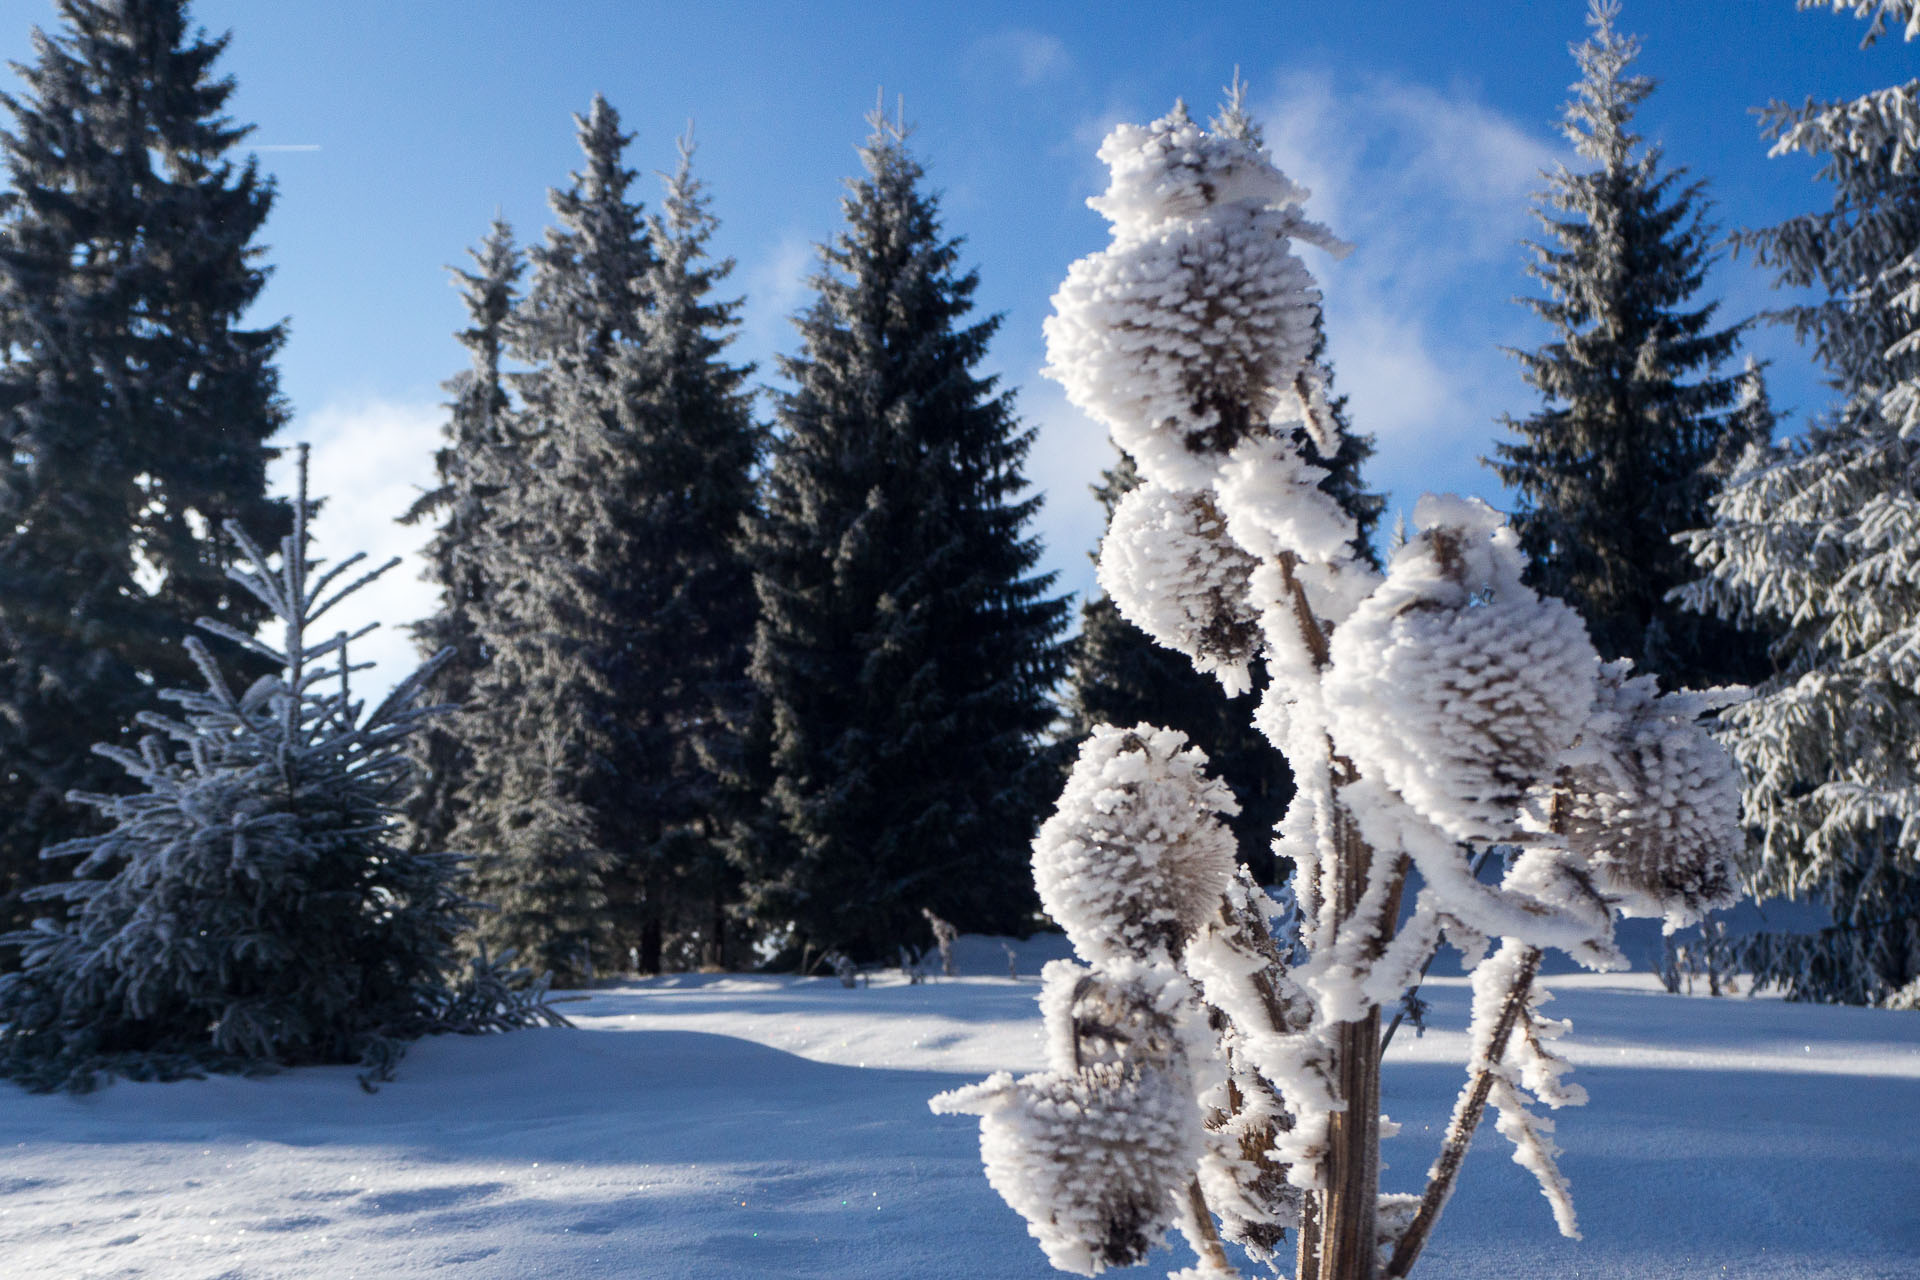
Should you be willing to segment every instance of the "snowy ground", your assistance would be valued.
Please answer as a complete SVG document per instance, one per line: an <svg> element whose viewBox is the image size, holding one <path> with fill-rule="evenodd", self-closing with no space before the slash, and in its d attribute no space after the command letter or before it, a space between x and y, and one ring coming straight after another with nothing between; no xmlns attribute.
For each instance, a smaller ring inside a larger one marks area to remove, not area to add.
<svg viewBox="0 0 1920 1280"><path fill-rule="evenodd" d="M996 1069L1039 1065L1034 975L1046 943L1024 947L1020 979L1009 980L999 944L967 938L969 977L912 987L894 977L854 991L828 981L718 976L639 982L565 1006L580 1028L421 1043L377 1096L361 1092L350 1069L304 1070L266 1079L113 1086L87 1098L37 1097L0 1085L0 1277L242 1279L457 1276L484 1279L819 1277L840 1280L1021 1279L1055 1274L981 1176L972 1122L929 1115L925 1098ZM1429 1277L1820 1277L1879 1280L1920 1275L1920 1015L1664 995L1644 977L1557 977L1555 1013L1575 1020L1568 1046L1592 1105L1562 1114L1559 1135L1587 1239L1560 1240L1535 1186L1485 1125L1460 1188L1417 1275ZM1414 1189L1457 1088L1463 1037L1438 1030L1395 1041L1386 1078L1387 1109L1406 1129L1389 1147L1388 1189ZM1435 1027L1464 1023L1465 986L1455 978L1432 985ZM1138 1274L1163 1274L1182 1255L1170 1252Z"/></svg>

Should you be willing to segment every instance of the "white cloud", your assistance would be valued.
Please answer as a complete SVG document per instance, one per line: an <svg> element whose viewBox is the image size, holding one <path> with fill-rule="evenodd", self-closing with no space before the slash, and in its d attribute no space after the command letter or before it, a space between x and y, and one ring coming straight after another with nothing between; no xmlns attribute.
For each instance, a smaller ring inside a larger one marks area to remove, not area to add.
<svg viewBox="0 0 1920 1280"><path fill-rule="evenodd" d="M1277 162L1314 192L1307 210L1357 247L1343 262L1316 255L1310 263L1325 292L1330 358L1356 429L1377 435L1379 448L1367 475L1372 486L1391 490L1394 506L1405 506L1429 487L1454 488L1500 500L1498 482L1476 460L1493 449L1498 414L1524 411L1535 398L1499 345L1531 342L1528 317L1505 298L1525 289L1523 240L1534 232L1530 196L1541 184L1540 173L1565 157L1544 138L1460 90L1446 92L1382 77L1340 85L1324 74L1283 75L1258 109Z"/></svg>
<svg viewBox="0 0 1920 1280"><path fill-rule="evenodd" d="M996 67L1011 68L1019 85L1024 88L1033 88L1058 78L1072 69L1072 59L1064 43L1057 37L1045 33L1016 28L1001 31L978 41L974 47L977 61Z"/></svg>
<svg viewBox="0 0 1920 1280"><path fill-rule="evenodd" d="M434 481L433 454L439 443L444 411L439 405L371 400L327 407L300 416L270 477L277 493L291 494L295 484L295 441L311 444L309 492L325 502L311 530L316 554L331 564L359 551L367 554L361 567L370 569L397 555L403 562L344 601L322 620L327 632L356 629L372 621L382 626L354 646L353 659L376 664L355 679L370 704L418 665L419 657L405 626L428 615L437 605L436 589L421 580L423 546L433 531L429 524L402 526L397 520Z"/></svg>
<svg viewBox="0 0 1920 1280"><path fill-rule="evenodd" d="M743 274L744 299L739 346L741 357L759 365L759 381L773 380L778 377L772 356L792 348L794 334L789 320L810 295L808 281L820 265L814 243L805 233L791 228L783 232L773 246L750 263Z"/></svg>

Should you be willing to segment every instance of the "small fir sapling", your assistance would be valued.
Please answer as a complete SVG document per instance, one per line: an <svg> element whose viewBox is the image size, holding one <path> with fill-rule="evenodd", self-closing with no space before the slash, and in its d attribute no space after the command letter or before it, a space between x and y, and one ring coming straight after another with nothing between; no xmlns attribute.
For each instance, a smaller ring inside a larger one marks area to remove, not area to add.
<svg viewBox="0 0 1920 1280"><path fill-rule="evenodd" d="M899 968L908 981L909 985L920 985L926 982L927 973L922 961L922 957L902 944L897 950Z"/></svg>
<svg viewBox="0 0 1920 1280"><path fill-rule="evenodd" d="M852 959L843 953L832 949L823 955L822 959L832 970L843 987L851 989L858 985L859 977L858 968Z"/></svg>
<svg viewBox="0 0 1920 1280"><path fill-rule="evenodd" d="M1476 1126L1489 1105L1568 1235L1576 1229L1548 1123L1532 1109L1577 1104L1536 977L1548 946L1598 968L1621 964L1611 933L1616 911L1685 924L1730 898L1728 860L1739 841L1732 765L1695 721L1724 697L1658 694L1651 680L1599 659L1575 613L1525 586L1519 540L1484 503L1428 496L1383 575L1359 555L1354 519L1318 486L1325 474L1302 450L1334 457L1341 444L1317 363L1319 295L1293 244L1343 247L1299 212L1306 193L1279 173L1251 130L1201 130L1182 107L1148 127L1121 125L1101 147L1113 184L1093 205L1115 223L1110 248L1073 266L1047 327L1052 373L1136 460L1145 478L1102 549L1101 580L1124 614L1238 693L1252 657L1272 673L1254 721L1287 757L1299 786L1275 845L1295 866L1288 911L1251 882L1224 822L1237 804L1181 734L1149 725L1096 728L1033 849L1036 887L1080 958L1047 966L1040 1003L1050 1044L1047 1070L1018 1079L1004 1073L934 1099L935 1111L979 1115L987 1174L1058 1267L1086 1274L1138 1262L1176 1226L1199 1256L1187 1277L1236 1275L1226 1243L1278 1271L1291 1232L1297 1280L1357 1280L1407 1275L1445 1205ZM1417 1195L1379 1192L1381 1011L1398 1007L1444 939L1474 966L1469 1077L1425 1186ZM1475 874L1496 846L1515 846L1498 884ZM1404 923L1401 904L1416 866L1422 886Z"/></svg>
<svg viewBox="0 0 1920 1280"><path fill-rule="evenodd" d="M184 642L206 688L160 694L181 708L177 718L145 712L140 750L97 746L142 787L133 795L74 795L111 822L110 831L49 848L47 858L80 857L71 879L35 890L32 899L66 901L67 915L0 938L20 951L20 971L0 976L0 1073L35 1090L92 1088L101 1074L148 1080L319 1063L363 1063L363 1082L389 1077L407 1041L426 1034L565 1023L503 955L474 957L461 977L455 943L479 907L455 891L462 859L452 853L410 851L402 838L400 813L409 785L409 739L438 708L414 705L447 650L396 686L369 714L353 695L348 645L371 628L309 640L332 607L399 561L351 578L361 554L325 568L310 555L305 449L302 445L293 526L275 566L236 522L227 528L245 558L228 575L283 628L279 645L208 618L200 626L279 670L238 687L197 637Z"/></svg>

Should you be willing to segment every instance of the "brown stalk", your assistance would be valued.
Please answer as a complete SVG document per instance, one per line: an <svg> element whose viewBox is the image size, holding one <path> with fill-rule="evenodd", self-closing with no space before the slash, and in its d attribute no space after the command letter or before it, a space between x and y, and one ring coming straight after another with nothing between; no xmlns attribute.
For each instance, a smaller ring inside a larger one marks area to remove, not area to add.
<svg viewBox="0 0 1920 1280"><path fill-rule="evenodd" d="M1317 1199L1310 1196L1305 1200L1298 1236L1297 1262L1296 1271L1297 1280L1319 1280L1321 1259L1318 1203Z"/></svg>
<svg viewBox="0 0 1920 1280"><path fill-rule="evenodd" d="M1381 1280L1402 1280L1416 1261L1447 1202L1484 1111L1498 1065L1503 1058L1517 1021L1527 1006L1527 999L1543 953L1537 948L1528 948L1522 955L1520 969L1506 995L1482 1067L1474 1073L1458 1101L1446 1137L1415 1216L1400 1239Z"/></svg>
<svg viewBox="0 0 1920 1280"><path fill-rule="evenodd" d="M1197 1225L1196 1230L1197 1239L1193 1241L1197 1253L1222 1276L1237 1277L1239 1273L1230 1264L1214 1224L1212 1215L1197 1177L1190 1180L1187 1194L1192 1215Z"/></svg>
<svg viewBox="0 0 1920 1280"><path fill-rule="evenodd" d="M1381 1020L1377 1007L1360 1021L1341 1024L1332 1041L1337 1091L1345 1106L1330 1117L1323 1191L1309 1199L1300 1234L1298 1280L1373 1280L1377 1265L1377 1217ZM1327 904L1334 912L1335 932L1353 917L1371 876L1373 853L1337 800L1333 811L1336 878ZM1301 635L1318 670L1330 663L1329 641L1295 573L1298 558L1284 551L1276 558L1282 583ZM1369 951L1377 957L1394 931L1409 861L1403 856L1395 861L1389 899ZM1334 752L1328 743L1328 766L1335 788L1358 779L1352 763Z"/></svg>

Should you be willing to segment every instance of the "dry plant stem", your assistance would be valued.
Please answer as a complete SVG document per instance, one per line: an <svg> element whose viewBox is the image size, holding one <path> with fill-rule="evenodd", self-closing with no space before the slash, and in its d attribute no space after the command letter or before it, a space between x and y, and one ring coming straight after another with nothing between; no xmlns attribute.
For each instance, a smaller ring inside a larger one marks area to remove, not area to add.
<svg viewBox="0 0 1920 1280"><path fill-rule="evenodd" d="M1330 1117L1323 1191L1309 1200L1310 1214L1301 1231L1298 1280L1373 1280L1377 1267L1380 1017L1377 1007L1361 1020L1341 1024L1333 1037L1333 1069L1342 1108ZM1352 917L1367 888L1372 871L1373 853L1336 799L1333 812L1334 884L1322 886L1324 908L1332 911L1336 935ZM1276 557L1281 579L1300 634L1317 668L1324 669L1329 663L1328 640L1294 572L1299 561L1289 552ZM1389 899L1369 950L1377 956L1393 932L1408 864L1404 855L1395 861ZM1335 790L1357 778L1350 762L1334 754L1329 742L1327 767Z"/></svg>
<svg viewBox="0 0 1920 1280"><path fill-rule="evenodd" d="M1443 1146L1415 1216L1399 1242L1381 1280L1400 1280L1408 1275L1444 1209L1484 1111L1495 1076L1494 1071L1503 1058L1514 1029L1527 1006L1527 999L1543 953L1537 948L1526 949L1517 975L1506 993L1483 1066L1475 1072L1458 1101Z"/></svg>
<svg viewBox="0 0 1920 1280"><path fill-rule="evenodd" d="M1316 1198L1309 1196L1303 1206L1296 1258L1296 1280L1316 1280L1320 1273L1320 1240L1318 1202Z"/></svg>
<svg viewBox="0 0 1920 1280"><path fill-rule="evenodd" d="M1408 995L1416 994L1428 973L1432 964L1438 956L1441 944L1437 941L1423 963L1413 984L1408 991ZM1404 999L1402 1009L1398 1010L1382 1035L1381 1050L1383 1056L1405 1016ZM1469 874L1476 879L1492 850L1488 848L1474 855L1469 864Z"/></svg>
<svg viewBox="0 0 1920 1280"><path fill-rule="evenodd" d="M1222 1277L1237 1277L1239 1273L1231 1265L1225 1252L1197 1177L1190 1181L1187 1193L1192 1216L1196 1224L1196 1239L1193 1243L1202 1260Z"/></svg>

